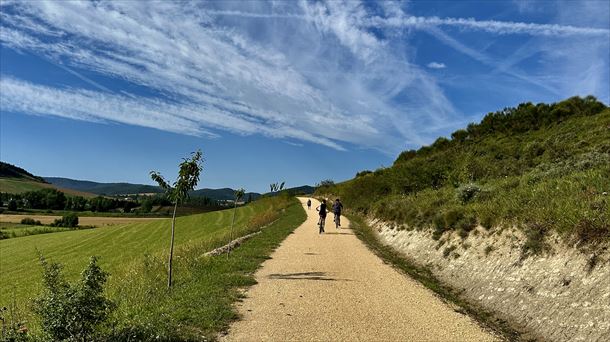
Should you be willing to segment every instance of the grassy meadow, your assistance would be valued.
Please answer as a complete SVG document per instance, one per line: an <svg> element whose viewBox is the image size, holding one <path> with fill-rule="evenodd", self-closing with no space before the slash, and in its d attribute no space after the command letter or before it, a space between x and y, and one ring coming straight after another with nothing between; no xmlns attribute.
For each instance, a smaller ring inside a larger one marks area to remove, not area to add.
<svg viewBox="0 0 610 342"><path fill-rule="evenodd" d="M75 230L0 240L0 306L12 306L14 302L22 317L29 317L28 322L36 322L30 311L30 301L40 293L42 271L38 261L37 250L49 260L63 264L65 277L70 280L77 279L91 256L100 256L100 266L111 274L107 288L111 298L120 303L116 314L122 318L115 321L115 334L118 326L135 334L141 334L149 319L156 318L161 307L150 307L151 291L158 291L156 300L163 301L168 294L165 288L165 265L170 233L170 219L83 230ZM177 290L182 286L209 286L188 282L193 280L193 270L210 261L201 259L201 254L230 241L229 228L233 213L232 209L177 218L176 227L175 276ZM283 197L261 199L236 210L233 238L244 235L272 222L283 230L296 228L306 217L302 209L295 199ZM216 296L227 296L226 289L214 289ZM223 310L230 313L230 301L223 299ZM168 334L176 329L165 326ZM133 328L135 319L139 328ZM184 317L175 319L189 318L189 313ZM214 282L219 279L206 279ZM251 260L243 261L249 265ZM204 268L201 272L211 271ZM181 291L175 290L172 295ZM181 296L190 296L186 293Z"/></svg>

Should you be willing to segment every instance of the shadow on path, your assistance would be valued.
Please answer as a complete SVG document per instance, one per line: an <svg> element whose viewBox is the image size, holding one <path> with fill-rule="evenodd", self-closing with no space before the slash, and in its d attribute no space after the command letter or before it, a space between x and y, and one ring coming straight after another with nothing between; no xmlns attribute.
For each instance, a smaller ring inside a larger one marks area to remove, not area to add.
<svg viewBox="0 0 610 342"><path fill-rule="evenodd" d="M297 273L275 274L270 274L268 277L271 279L296 280L308 280L331 281L351 281L348 279L339 279L326 276L326 272L306 272L302 273Z"/></svg>

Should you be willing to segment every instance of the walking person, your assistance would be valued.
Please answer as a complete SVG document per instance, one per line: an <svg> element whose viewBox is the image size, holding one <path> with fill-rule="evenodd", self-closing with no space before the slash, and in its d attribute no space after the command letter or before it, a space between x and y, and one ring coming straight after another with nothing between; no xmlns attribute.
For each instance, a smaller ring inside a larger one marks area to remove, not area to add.
<svg viewBox="0 0 610 342"><path fill-rule="evenodd" d="M333 205L334 221L338 230L341 225L340 222L340 218L343 207L343 206L339 198L337 198Z"/></svg>
<svg viewBox="0 0 610 342"><path fill-rule="evenodd" d="M308 210L312 209L311 208L311 199L308 199L307 204Z"/></svg>
<svg viewBox="0 0 610 342"><path fill-rule="evenodd" d="M319 223L318 221L319 229L319 234L325 233L324 229L327 212L327 208L326 201L325 199L322 199L320 206L317 207L316 210L319 211Z"/></svg>

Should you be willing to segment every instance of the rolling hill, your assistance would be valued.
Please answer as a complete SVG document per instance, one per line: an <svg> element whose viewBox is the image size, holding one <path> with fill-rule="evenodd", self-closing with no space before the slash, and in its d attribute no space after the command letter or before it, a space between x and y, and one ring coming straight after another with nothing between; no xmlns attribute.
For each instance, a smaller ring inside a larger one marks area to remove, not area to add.
<svg viewBox="0 0 610 342"><path fill-rule="evenodd" d="M128 183L105 183L57 177L45 177L44 180L58 187L91 193L101 195L106 195L110 196L117 195L151 193L161 193L162 191L158 186ZM191 196L196 197L207 197L214 200L232 200L234 195L234 189L228 188L221 188L217 189L207 188L192 191ZM306 185L298 187L290 188L284 190L292 193L305 194L311 194L316 189L311 186ZM244 198L248 199L250 196L253 200L263 196L259 193L253 192L247 192Z"/></svg>
<svg viewBox="0 0 610 342"><path fill-rule="evenodd" d="M16 194L21 193L49 188L57 189L71 196L93 197L96 195L89 192L66 188L47 183L42 177L36 176L21 168L8 163L2 162L0 160L0 192Z"/></svg>
<svg viewBox="0 0 610 342"><path fill-rule="evenodd" d="M97 182L57 177L45 177L44 179L48 182L59 187L88 192L100 195L109 195L107 196L119 195L151 193L163 193L162 189L157 186L141 184L125 183L101 183ZM234 195L234 190L230 188L213 189L207 188L192 191L191 196L196 197L207 197L214 200L232 200ZM246 193L246 200L250 194L254 200L261 196L259 193Z"/></svg>
<svg viewBox="0 0 610 342"><path fill-rule="evenodd" d="M90 181L58 177L44 177L45 181L58 187L93 193L99 195L120 195L131 194L154 193L159 193L164 192L158 186L139 184L126 183L122 182L118 183L102 183Z"/></svg>

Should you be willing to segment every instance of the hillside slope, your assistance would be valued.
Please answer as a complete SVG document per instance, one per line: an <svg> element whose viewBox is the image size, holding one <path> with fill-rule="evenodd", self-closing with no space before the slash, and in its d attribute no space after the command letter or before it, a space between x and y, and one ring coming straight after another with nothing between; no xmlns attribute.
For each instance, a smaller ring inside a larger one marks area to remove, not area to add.
<svg viewBox="0 0 610 342"><path fill-rule="evenodd" d="M451 139L439 138L432 145L401 153L392 167L373 171L359 172L356 178L339 184L318 189L319 196L340 196L348 212L363 214L366 225L360 232L373 249L382 250L392 260L399 260L427 283L447 285L452 295L518 330L526 340L575 341L606 341L610 335L609 315L610 235L610 109L592 97L582 98L575 97L555 104L524 104L489 114L479 123L453 133Z"/></svg>
<svg viewBox="0 0 610 342"><path fill-rule="evenodd" d="M46 183L45 180L41 177L36 176L21 168L11 164L0 161L0 178L14 178Z"/></svg>
<svg viewBox="0 0 610 342"><path fill-rule="evenodd" d="M527 234L528 242L524 248L524 254L536 254L544 249L544 238L551 232L556 232L568 243L593 244L610 240L610 212L609 208L610 174L610 109L592 97L582 98L575 97L555 104L524 104L487 115L479 124L470 124L467 129L454 132L451 139L439 138L431 145L401 153L392 167L369 173L359 173L359 177L334 186L319 189L317 194L333 194L341 196L347 208L399 225L407 229L432 229L437 240L445 231L457 231L465 238L477 224L487 227L519 227Z"/></svg>
<svg viewBox="0 0 610 342"><path fill-rule="evenodd" d="M3 162L0 162L0 192L5 193L16 194L50 188L59 190L69 195L87 197L94 197L95 195L89 192L70 189L50 184L41 177L36 176L21 168L11 164Z"/></svg>

